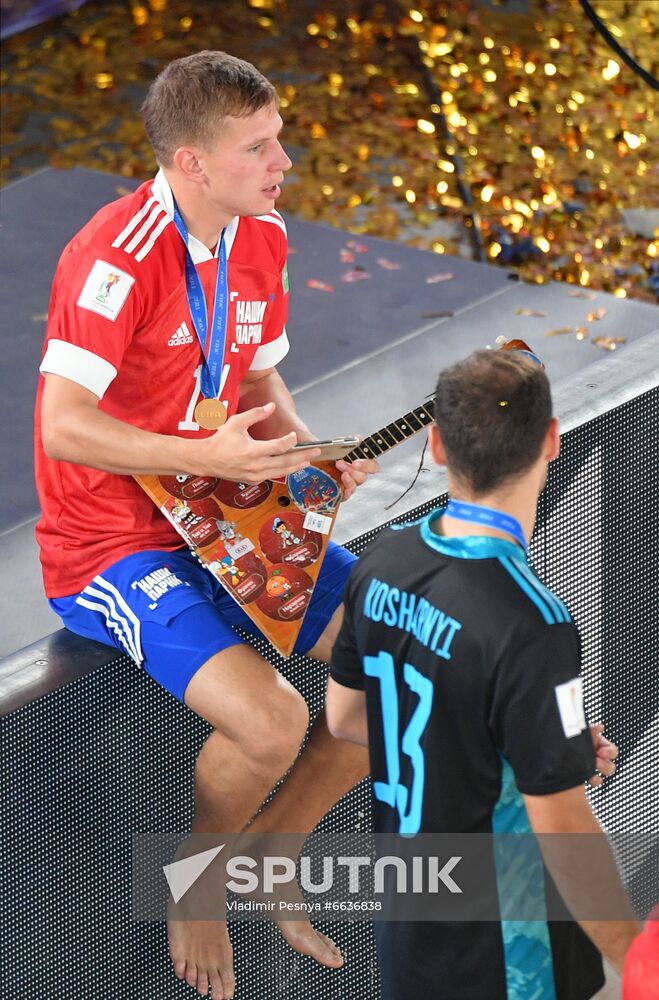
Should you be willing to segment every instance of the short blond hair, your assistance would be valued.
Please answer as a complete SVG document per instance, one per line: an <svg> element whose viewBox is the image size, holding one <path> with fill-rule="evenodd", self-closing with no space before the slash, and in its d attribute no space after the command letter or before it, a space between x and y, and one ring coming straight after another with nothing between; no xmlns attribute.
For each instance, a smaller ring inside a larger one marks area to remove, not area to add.
<svg viewBox="0 0 659 1000"><path fill-rule="evenodd" d="M278 106L279 98L276 89L252 64L220 51L206 50L172 61L158 76L151 85L141 109L146 131L160 165L170 166L176 149L183 145L190 144L206 147L214 140L226 116L245 117L270 104Z"/></svg>

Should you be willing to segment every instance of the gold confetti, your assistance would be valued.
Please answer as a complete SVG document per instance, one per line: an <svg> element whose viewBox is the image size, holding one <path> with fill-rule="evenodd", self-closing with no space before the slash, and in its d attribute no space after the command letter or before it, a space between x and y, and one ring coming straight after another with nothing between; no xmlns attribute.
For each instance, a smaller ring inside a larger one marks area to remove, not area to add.
<svg viewBox="0 0 659 1000"><path fill-rule="evenodd" d="M622 337L607 337L599 336L591 339L591 343L602 349L610 351L616 350L618 345L621 344L626 343L626 338Z"/></svg>
<svg viewBox="0 0 659 1000"><path fill-rule="evenodd" d="M348 249L360 254L367 253L369 249L367 245L361 243L355 240L349 240L346 245Z"/></svg>
<svg viewBox="0 0 659 1000"><path fill-rule="evenodd" d="M95 83L97 88L101 90L109 89L113 83L113 76L111 73L103 72L95 75Z"/></svg>
<svg viewBox="0 0 659 1000"><path fill-rule="evenodd" d="M516 315L527 317L534 317L545 318L547 315L547 313L543 311L526 308L518 308L514 311Z"/></svg>
<svg viewBox="0 0 659 1000"><path fill-rule="evenodd" d="M565 327L557 328L547 331L544 336L550 337L562 335L567 334L573 332L573 327L569 326Z"/></svg>
<svg viewBox="0 0 659 1000"><path fill-rule="evenodd" d="M576 335L576 339L581 341L588 338L588 328L584 326L578 326L575 331Z"/></svg>
<svg viewBox="0 0 659 1000"><path fill-rule="evenodd" d="M214 6L212 18L198 17L186 0L131 0L130 5L88 5L59 19L57 34L48 22L6 39L3 66L3 178L8 182L47 164L62 169L78 165L142 180L152 176L156 166L137 111L140 96L161 65L194 49L231 47L233 54L252 61L278 84L284 121L283 145L295 151L295 170L288 177L278 207L289 215L450 255L469 256L471 245L464 190L477 202L488 263L509 267L523 280L537 285L552 280L571 283L579 297L593 299L591 289L654 303L659 243L654 235L636 236L625 229L624 210L659 203L658 95L625 67L600 37L585 27L577 0L556 4L529 3L530 12L514 19L477 4L421 1L399 11L394 5L368 5L339 14L321 5L300 26L291 5L282 0L230 0ZM645 67L656 61L656 0L607 0L607 24ZM439 96L431 100L410 71L408 44L415 45ZM451 134L444 136L436 116L443 110ZM380 174L385 163L392 180L383 185ZM299 26L305 35L303 44L294 43Z"/></svg>
<svg viewBox="0 0 659 1000"><path fill-rule="evenodd" d="M587 322L591 322L598 321L604 317L607 312L607 308L599 308L591 312L587 316Z"/></svg>
<svg viewBox="0 0 659 1000"><path fill-rule="evenodd" d="M340 280L345 283L354 283L371 278L370 273L359 267L356 268L343 274Z"/></svg>
<svg viewBox="0 0 659 1000"><path fill-rule="evenodd" d="M604 80L609 81L616 77L620 71L620 66L615 59L609 59L606 66L602 70L602 76Z"/></svg>

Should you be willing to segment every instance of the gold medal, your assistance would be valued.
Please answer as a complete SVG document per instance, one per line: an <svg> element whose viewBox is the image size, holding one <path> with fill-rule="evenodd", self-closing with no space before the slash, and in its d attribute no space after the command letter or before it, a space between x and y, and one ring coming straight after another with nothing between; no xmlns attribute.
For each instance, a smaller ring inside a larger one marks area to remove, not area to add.
<svg viewBox="0 0 659 1000"><path fill-rule="evenodd" d="M200 400L196 405L194 412L195 421L204 429L215 430L222 426L226 420L227 416L227 412L223 403L218 399L205 398Z"/></svg>

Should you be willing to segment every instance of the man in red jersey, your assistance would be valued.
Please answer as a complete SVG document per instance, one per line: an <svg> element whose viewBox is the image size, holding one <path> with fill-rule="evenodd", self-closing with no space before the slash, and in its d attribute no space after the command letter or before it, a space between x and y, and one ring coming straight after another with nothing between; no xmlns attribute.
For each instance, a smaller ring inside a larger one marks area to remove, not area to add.
<svg viewBox="0 0 659 1000"><path fill-rule="evenodd" d="M133 474L198 475L254 483L302 469L320 454L312 447L291 457L292 444L312 439L275 367L287 353L286 321L288 296L286 228L274 206L290 161L278 139L282 125L275 89L253 66L220 52L202 52L171 63L153 83L143 107L145 126L161 167L155 179L98 212L64 250L54 280L37 403L36 466L42 516L37 528L46 592L52 606L72 631L116 646L214 727L197 761L195 833L242 830L297 754L309 720L303 697L233 630L251 623L214 578L181 545L180 537L134 480ZM333 803L368 771L365 751L331 738L322 715L283 788L255 825L263 829L309 831ZM231 947L224 923L169 919L170 950L176 973L205 996L211 987L215 999L234 995ZM295 649L327 661L341 618L341 594L354 557L331 544ZM343 964L339 950L305 921L278 923L290 945L330 967ZM338 464L346 498L378 467L372 460Z"/></svg>

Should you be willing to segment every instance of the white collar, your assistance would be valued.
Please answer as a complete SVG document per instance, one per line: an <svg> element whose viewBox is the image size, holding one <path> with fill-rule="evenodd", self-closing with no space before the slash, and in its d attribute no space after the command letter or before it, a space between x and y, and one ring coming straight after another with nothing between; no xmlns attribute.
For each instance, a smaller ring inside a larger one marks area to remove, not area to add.
<svg viewBox="0 0 659 1000"><path fill-rule="evenodd" d="M152 194L167 213L173 220L174 208L174 200L172 190L162 169L159 170L152 184ZM188 246L193 262L197 264L210 260L219 253L219 240L214 254L204 244L191 234L188 234ZM224 241L228 260L240 219L237 215L231 221L224 231Z"/></svg>

